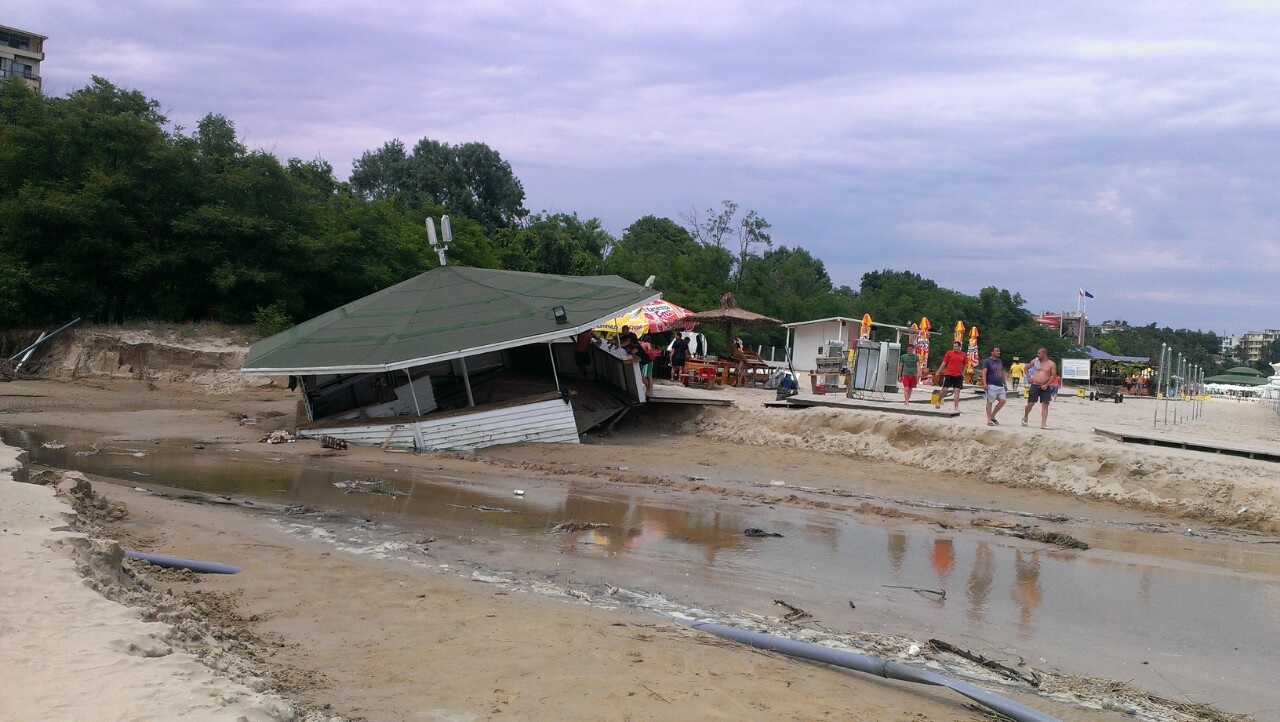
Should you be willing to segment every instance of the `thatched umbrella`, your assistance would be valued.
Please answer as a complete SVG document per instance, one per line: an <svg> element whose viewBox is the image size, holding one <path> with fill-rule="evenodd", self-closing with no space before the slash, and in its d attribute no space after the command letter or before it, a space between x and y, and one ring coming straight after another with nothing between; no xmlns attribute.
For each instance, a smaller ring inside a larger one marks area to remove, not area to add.
<svg viewBox="0 0 1280 722"><path fill-rule="evenodd" d="M725 327L727 341L731 346L734 338L733 330L735 325L744 326L758 326L781 325L783 321L738 307L732 293L726 292L721 299L721 308L695 313L684 320L688 321L704 323Z"/></svg>

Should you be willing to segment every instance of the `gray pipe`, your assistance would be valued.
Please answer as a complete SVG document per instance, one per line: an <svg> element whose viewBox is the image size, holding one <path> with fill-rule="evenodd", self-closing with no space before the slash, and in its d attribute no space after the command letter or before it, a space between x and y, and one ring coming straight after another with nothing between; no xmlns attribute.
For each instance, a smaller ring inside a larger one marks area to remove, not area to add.
<svg viewBox="0 0 1280 722"><path fill-rule="evenodd" d="M30 352L40 345L46 342L55 336L79 322L82 318L78 317L72 321L65 324L47 335L40 338L34 343L15 354L10 360L14 360L26 353Z"/></svg>
<svg viewBox="0 0 1280 722"><path fill-rule="evenodd" d="M1056 718L974 685L901 663L768 634L741 629L720 624L692 622L691 626L709 633L754 647L780 652L791 656L850 669L890 679L946 687L1018 722L1060 722Z"/></svg>

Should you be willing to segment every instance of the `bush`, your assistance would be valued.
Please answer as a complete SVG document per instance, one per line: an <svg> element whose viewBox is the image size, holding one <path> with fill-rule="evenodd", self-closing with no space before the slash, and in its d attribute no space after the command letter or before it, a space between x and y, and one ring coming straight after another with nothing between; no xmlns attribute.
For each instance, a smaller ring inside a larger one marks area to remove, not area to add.
<svg viewBox="0 0 1280 722"><path fill-rule="evenodd" d="M288 329L294 325L291 317L288 312L284 301L278 301L268 306L260 306L253 312L253 328L262 337L267 337Z"/></svg>

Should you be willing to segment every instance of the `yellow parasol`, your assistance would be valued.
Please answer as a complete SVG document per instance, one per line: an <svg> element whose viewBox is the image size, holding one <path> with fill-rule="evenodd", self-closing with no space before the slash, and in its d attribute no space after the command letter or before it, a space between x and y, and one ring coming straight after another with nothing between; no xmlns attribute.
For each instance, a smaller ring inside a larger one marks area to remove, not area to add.
<svg viewBox="0 0 1280 722"><path fill-rule="evenodd" d="M697 323L685 321L693 312L665 300L655 300L624 315L607 322L596 328L597 332L608 334L620 334L622 326L629 326L631 331L639 335L650 333L658 333L676 328L691 328Z"/></svg>

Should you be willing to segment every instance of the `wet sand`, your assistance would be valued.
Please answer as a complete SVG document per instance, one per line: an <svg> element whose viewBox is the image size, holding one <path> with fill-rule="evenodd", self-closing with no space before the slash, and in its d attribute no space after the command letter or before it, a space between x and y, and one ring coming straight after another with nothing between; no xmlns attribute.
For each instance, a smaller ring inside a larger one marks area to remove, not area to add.
<svg viewBox="0 0 1280 722"><path fill-rule="evenodd" d="M731 647L654 617L512 592L364 557L350 557L280 532L232 509L191 506L119 486L103 490L131 510L126 520L99 524L100 531L135 545L191 549L190 557L248 560L269 573L198 579L160 577L175 589L227 595L241 636L249 637L263 677L303 711L375 719L602 718L665 719L743 718L976 719L957 696L885 683ZM1074 414L1139 424L1136 412L1123 417L1109 411L1140 404L1065 403L1054 407L1050 431L980 427L981 405L966 401L959 419L894 419L848 412L751 409L767 392L735 389L741 408L703 414L673 411L620 427L611 439L588 436L580 447L533 445L482 450L479 455L390 455L366 448L343 452L348 462L418 464L447 471L480 464L548 477L579 473L640 483L677 483L692 493L776 489L779 481L803 504L804 486L882 493L893 483L893 497L1014 509L1043 505L1086 509L1095 516L1200 515L1264 529L1274 520L1274 470L1260 462L1229 461L1215 471L1233 486L1227 493L1204 489L1213 463L1177 450L1127 450L1075 427ZM297 397L274 387L213 396L191 385L106 381L18 382L0 389L5 425L63 427L91 431L122 442L167 439L206 444L233 444L252 454L318 454L315 442L276 446L255 443L267 428L288 420ZM1215 425L1257 429L1259 444L1275 441L1271 416L1223 410ZM982 475L964 473L994 457L1042 453L1044 464L1018 480L989 460ZM1050 710L1066 719L1120 719L1121 714L1064 708ZM60 704L56 687L23 700L27 711ZM1099 473L1117 454L1130 469L1153 469L1145 474ZM1262 510L1260 517L1236 513L1242 496ZM118 718L131 718L131 700L146 695L126 694ZM1058 434L1052 451L1035 451L1045 436ZM933 470L949 472L954 483L940 488ZM962 446L992 447L957 460ZM1071 474L1048 474L1053 463L1075 469ZM840 472L859 463L858 475ZM258 422L243 426L240 414Z"/></svg>

